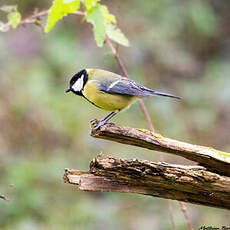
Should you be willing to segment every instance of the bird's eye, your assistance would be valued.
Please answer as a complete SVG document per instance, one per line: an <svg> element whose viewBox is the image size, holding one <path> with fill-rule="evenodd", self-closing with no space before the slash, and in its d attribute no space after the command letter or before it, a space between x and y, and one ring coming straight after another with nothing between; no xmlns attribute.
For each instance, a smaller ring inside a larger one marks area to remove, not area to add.
<svg viewBox="0 0 230 230"><path fill-rule="evenodd" d="M76 82L79 78L75 76L70 80L70 85L72 85L76 83Z"/></svg>
<svg viewBox="0 0 230 230"><path fill-rule="evenodd" d="M70 85L73 85L75 81L72 79L70 81Z"/></svg>

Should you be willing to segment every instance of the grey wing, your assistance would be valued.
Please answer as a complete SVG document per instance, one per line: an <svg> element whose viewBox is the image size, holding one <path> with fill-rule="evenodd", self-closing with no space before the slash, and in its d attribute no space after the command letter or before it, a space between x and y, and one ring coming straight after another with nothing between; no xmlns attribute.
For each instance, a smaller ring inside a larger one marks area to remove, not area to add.
<svg viewBox="0 0 230 230"><path fill-rule="evenodd" d="M155 95L169 97L174 98L181 99L180 97L175 95L157 91L152 90L132 80L127 78L122 77L111 81L104 79L103 81L93 80L89 81L92 83L100 90L107 93L114 94L130 95L140 97L145 97Z"/></svg>
<svg viewBox="0 0 230 230"><path fill-rule="evenodd" d="M102 91L112 94L119 94L128 95L137 96L141 97L148 96L152 95L151 90L153 93L153 91L130 79L122 77L122 78L119 79L115 81L102 81L104 82L100 84L99 89Z"/></svg>

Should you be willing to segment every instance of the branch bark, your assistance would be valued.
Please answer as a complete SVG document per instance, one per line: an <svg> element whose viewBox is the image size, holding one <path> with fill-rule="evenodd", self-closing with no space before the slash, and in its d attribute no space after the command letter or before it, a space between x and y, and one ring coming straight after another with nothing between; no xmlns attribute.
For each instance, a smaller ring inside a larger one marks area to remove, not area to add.
<svg viewBox="0 0 230 230"><path fill-rule="evenodd" d="M216 172L220 174L230 176L230 154L225 152L220 151L210 147L206 147L187 143L179 141L164 137L162 135L142 129L138 129L126 127L120 127L108 124L106 124L99 129L95 132L92 130L91 134L93 137L105 139L117 142L141 147L162 152L165 152L181 156L188 159L199 163L207 168L211 171Z"/></svg>
<svg viewBox="0 0 230 230"><path fill-rule="evenodd" d="M112 158L106 158L104 159L96 158L91 161L89 172L67 169L65 170L64 181L71 184L77 185L78 189L86 191L115 192L122 192L135 193L188 202L203 205L221 208L230 209L230 178L225 176L221 176L215 173L209 171L205 168L201 166L190 166L176 165L164 163L156 163L145 160Z"/></svg>

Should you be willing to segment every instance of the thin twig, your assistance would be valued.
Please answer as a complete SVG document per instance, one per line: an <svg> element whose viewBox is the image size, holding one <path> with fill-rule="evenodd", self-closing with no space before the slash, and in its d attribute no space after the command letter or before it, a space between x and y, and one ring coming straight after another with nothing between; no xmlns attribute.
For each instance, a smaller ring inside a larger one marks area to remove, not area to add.
<svg viewBox="0 0 230 230"><path fill-rule="evenodd" d="M117 51L114 47L110 39L106 35L106 42L110 49L118 64L124 76L125 77L129 78L128 73L120 57L118 52ZM140 98L138 101L138 102L142 112L143 112L145 118L150 130L154 132L155 131L153 125L151 121L151 119L143 102Z"/></svg>
<svg viewBox="0 0 230 230"><path fill-rule="evenodd" d="M6 201L10 201L9 200L5 195L1 194L0 195L0 199L2 199Z"/></svg>
<svg viewBox="0 0 230 230"><path fill-rule="evenodd" d="M24 24L35 23L38 18L42 16L48 15L49 11L49 9L47 10L48 9L41 11L30 16L22 20L21 20L19 24L21 25ZM80 11L76 11L70 14L76 15L83 16L86 14L84 12Z"/></svg>
<svg viewBox="0 0 230 230"><path fill-rule="evenodd" d="M48 9L41 11L30 16L20 21L19 25L20 23L20 25L25 24L32 23L36 22L36 21L39 17L47 15L49 13L49 9L47 10Z"/></svg>
<svg viewBox="0 0 230 230"><path fill-rule="evenodd" d="M184 202L180 201L179 200L180 207L184 215L186 222L188 226L188 229L193 229L190 219L188 215L186 206L185 206Z"/></svg>
<svg viewBox="0 0 230 230"><path fill-rule="evenodd" d="M154 126L153 125L149 114L147 110L145 105L144 104L143 100L139 99L138 101L140 108L143 113L147 123L149 127L150 131L155 132ZM162 161L163 161L163 156L161 155L163 154L159 154L160 158L162 158L162 159L159 160Z"/></svg>
<svg viewBox="0 0 230 230"><path fill-rule="evenodd" d="M46 10L43 10L39 12L37 12L29 16L24 19L23 19L19 22L19 26L21 26L27 24L34 24L38 23L38 25L40 25L39 22L40 17L48 15L49 11L49 9L44 9ZM10 30L11 29L12 29L10 22L8 22L4 24L4 30L5 32ZM76 11L70 14L76 15L83 16L86 14L84 12L80 11Z"/></svg>
<svg viewBox="0 0 230 230"><path fill-rule="evenodd" d="M116 49L114 48L112 43L108 37L107 35L106 40L106 42L115 58L116 59L119 66L125 77L128 77L128 73ZM154 132L155 130L152 122L148 112L142 100L140 99L139 98L138 102L142 112L143 112L145 119L149 127L150 131ZM182 211L185 217L188 227L189 230L193 230L191 222L189 218L186 210L184 208ZM160 153L158 153L158 154L160 161L164 161L164 158L162 154ZM185 207L184 203L182 202L178 202L180 203L180 207ZM172 212L170 215L173 216ZM170 213L170 210L169 211Z"/></svg>

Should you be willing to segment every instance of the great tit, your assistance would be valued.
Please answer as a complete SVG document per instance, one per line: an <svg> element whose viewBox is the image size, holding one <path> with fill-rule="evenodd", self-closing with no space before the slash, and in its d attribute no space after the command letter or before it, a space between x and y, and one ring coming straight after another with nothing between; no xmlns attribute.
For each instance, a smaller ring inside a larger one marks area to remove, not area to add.
<svg viewBox="0 0 230 230"><path fill-rule="evenodd" d="M69 84L69 88L64 92L72 92L75 94L83 97L91 103L96 106L100 108L108 111L112 111L109 115L102 119L94 126L94 130L96 130L102 126L110 120L115 114L124 109L128 107L139 98L152 96L155 95L170 97L180 99L180 97L170 94L154 91L128 78L123 77L117 74L107 71L99 69L83 69L72 77Z"/></svg>

